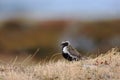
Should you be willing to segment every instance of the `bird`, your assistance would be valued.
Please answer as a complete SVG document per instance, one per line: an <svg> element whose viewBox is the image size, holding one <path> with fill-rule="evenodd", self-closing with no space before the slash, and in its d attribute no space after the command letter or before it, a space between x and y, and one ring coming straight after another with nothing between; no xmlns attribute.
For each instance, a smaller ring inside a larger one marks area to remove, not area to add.
<svg viewBox="0 0 120 80"><path fill-rule="evenodd" d="M62 56L69 61L78 61L82 59L81 54L74 48L72 46L70 42L71 41L64 41L61 43L62 49Z"/></svg>

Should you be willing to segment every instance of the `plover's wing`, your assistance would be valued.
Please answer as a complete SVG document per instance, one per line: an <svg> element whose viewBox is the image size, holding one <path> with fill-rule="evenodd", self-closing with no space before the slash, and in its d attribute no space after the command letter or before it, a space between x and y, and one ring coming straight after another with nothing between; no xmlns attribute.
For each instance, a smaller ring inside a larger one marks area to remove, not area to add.
<svg viewBox="0 0 120 80"><path fill-rule="evenodd" d="M68 47L68 51L72 54L70 55L76 56L80 58L81 56L81 54L74 48L70 45Z"/></svg>

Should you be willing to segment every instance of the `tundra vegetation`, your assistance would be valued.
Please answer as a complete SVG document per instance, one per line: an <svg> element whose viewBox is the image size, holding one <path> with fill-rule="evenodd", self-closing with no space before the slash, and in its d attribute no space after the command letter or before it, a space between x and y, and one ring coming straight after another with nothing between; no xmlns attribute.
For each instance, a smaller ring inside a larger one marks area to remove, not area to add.
<svg viewBox="0 0 120 80"><path fill-rule="evenodd" d="M51 60L48 62L42 61L37 64L31 64L27 65L22 63L16 63L16 59L11 63L0 63L0 80L120 80L120 53L118 49L114 48L115 49L112 49L105 54L102 54L95 58L88 58L87 60L83 60L70 62L66 60L62 59L61 59L57 61Z"/></svg>

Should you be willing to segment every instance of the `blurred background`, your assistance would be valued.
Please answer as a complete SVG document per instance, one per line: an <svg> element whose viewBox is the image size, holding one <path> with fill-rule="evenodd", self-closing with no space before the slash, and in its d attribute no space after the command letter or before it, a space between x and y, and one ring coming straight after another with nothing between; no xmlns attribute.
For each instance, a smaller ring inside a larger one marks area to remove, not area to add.
<svg viewBox="0 0 120 80"><path fill-rule="evenodd" d="M43 59L46 57L50 57L54 54L62 52L61 51L60 43L66 40L70 41L73 46L80 52L84 55L90 55L90 54L94 55L102 53L104 53L110 49L114 47L120 47L120 1L118 0L0 0L0 60L8 61L17 56L20 59L26 58L29 55L33 55L38 48L39 50L33 59L38 60Z"/></svg>

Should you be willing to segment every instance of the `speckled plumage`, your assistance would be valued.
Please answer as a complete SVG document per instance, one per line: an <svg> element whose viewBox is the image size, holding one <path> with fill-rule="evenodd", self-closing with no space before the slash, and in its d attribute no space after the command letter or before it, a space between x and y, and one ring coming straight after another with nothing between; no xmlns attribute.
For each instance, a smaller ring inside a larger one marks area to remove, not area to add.
<svg viewBox="0 0 120 80"><path fill-rule="evenodd" d="M81 55L80 54L77 50L72 47L69 41L64 41L66 42L62 42L61 46L62 44L62 54L64 58L70 61L77 61L81 59Z"/></svg>

